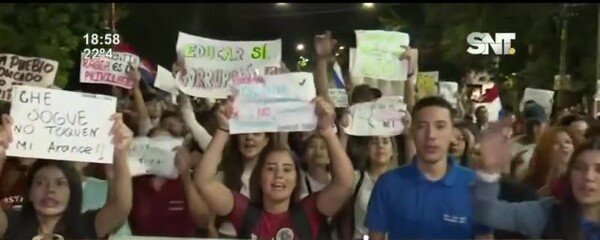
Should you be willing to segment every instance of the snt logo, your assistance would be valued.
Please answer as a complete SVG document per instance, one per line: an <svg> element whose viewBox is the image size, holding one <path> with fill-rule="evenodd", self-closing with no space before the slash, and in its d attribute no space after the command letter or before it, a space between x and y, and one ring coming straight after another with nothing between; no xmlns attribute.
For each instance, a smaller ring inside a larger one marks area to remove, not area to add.
<svg viewBox="0 0 600 240"><path fill-rule="evenodd" d="M495 41L489 33L473 32L467 36L467 42L470 46L467 50L468 54L479 55L489 55L489 48L491 47L493 51L496 55L512 55L516 53L516 49L511 46L511 42L517 38L515 33L495 33Z"/></svg>

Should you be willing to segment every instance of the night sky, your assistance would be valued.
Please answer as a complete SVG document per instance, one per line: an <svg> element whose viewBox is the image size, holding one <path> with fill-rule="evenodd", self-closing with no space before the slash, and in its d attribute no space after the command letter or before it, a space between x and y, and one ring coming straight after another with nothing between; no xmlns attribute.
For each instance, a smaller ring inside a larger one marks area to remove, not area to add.
<svg viewBox="0 0 600 240"><path fill-rule="evenodd" d="M275 3L227 4L182 4L170 3L168 4L125 4L129 12L128 17L120 21L117 26L118 31L126 41L133 45L139 55L163 66L169 68L175 58L175 46L178 31L209 38L225 40L268 40L281 38L283 45L283 58L287 65L292 68L301 54L310 58L313 51L313 36L326 30L331 30L342 46L355 46L354 29L380 29L378 14L391 8L398 7L397 4L377 4L371 9L365 9L361 3L310 4L298 3L290 3L284 6L280 6ZM305 53L298 52L295 46L300 43L305 44Z"/></svg>

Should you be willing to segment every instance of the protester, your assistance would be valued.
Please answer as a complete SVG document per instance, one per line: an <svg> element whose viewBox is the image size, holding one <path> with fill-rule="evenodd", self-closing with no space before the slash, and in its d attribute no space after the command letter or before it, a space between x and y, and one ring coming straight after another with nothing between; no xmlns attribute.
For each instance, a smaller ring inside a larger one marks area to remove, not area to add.
<svg viewBox="0 0 600 240"><path fill-rule="evenodd" d="M475 137L469 129L467 124L463 123L458 123L454 125L454 138L450 146L450 154L454 157L459 160L461 165L466 167L470 167L471 161L471 154L475 145Z"/></svg>
<svg viewBox="0 0 600 240"><path fill-rule="evenodd" d="M472 218L472 211L470 203L470 183L476 179L473 171L460 166L454 158L448 155L448 149L453 138L452 106L447 101L439 97L427 97L418 101L412 110L413 122L411 129L417 151L416 157L411 164L388 172L380 177L373 189L368 207L365 224L369 230L369 239L385 239L386 235L390 239L414 239L418 238L433 239L464 239L478 237L482 235L490 236L490 229L477 227ZM418 201L414 201L414 196L419 196ZM428 193L423 194L426 188Z"/></svg>
<svg viewBox="0 0 600 240"><path fill-rule="evenodd" d="M565 171L568 162L575 148L580 145L583 140L583 137L572 131L566 128L550 127L541 134L538 142L537 143L527 169L528 169L523 182L537 189L541 189L549 183L557 180ZM550 191L544 190L542 194L548 195Z"/></svg>
<svg viewBox="0 0 600 240"><path fill-rule="evenodd" d="M501 124L488 134L482 141L482 164L478 175L480 180L476 183L473 196L475 212L475 220L482 223L496 228L519 232L535 239L596 239L600 237L599 224L600 220L597 213L597 206L600 202L600 195L597 189L600 179L597 170L597 166L600 162L600 141L596 138L590 140L584 144L573 153L573 160L569 162L567 173L571 190L566 198L561 201L551 198L545 198L538 201L532 201L517 203L507 203L496 199L498 188L499 166L510 160L510 156L502 153L510 148L506 137L502 133Z"/></svg>
<svg viewBox="0 0 600 240"><path fill-rule="evenodd" d="M330 160L328 150L325 139L319 135L315 134L310 137L306 140L306 146L302 157L302 161L305 166L304 171L301 172L302 182L302 198L316 192L320 191L326 187L330 183L331 179L329 168Z"/></svg>
<svg viewBox="0 0 600 240"><path fill-rule="evenodd" d="M294 239L319 239L320 234L326 233L322 227L326 225L326 219L336 214L351 193L352 181L352 166L331 126L334 122L333 107L324 100L317 97L316 101L320 133L326 141L331 158L332 180L330 184L321 191L300 199L301 181L299 164L292 159L291 151L287 148L264 151L259 158L250 181L250 199L234 189L228 189L225 185L214 178L222 153L229 138L228 127L228 120L232 112L232 106L230 102L222 105L218 114L219 120L219 128L197 169L195 180L202 198L213 212L220 216L227 216L234 226L239 238L251 238L266 239L279 238ZM303 214L307 222L298 223L292 219L297 219L298 214ZM251 218L256 221L246 221Z"/></svg>
<svg viewBox="0 0 600 240"><path fill-rule="evenodd" d="M51 235L58 234L68 239L104 238L122 225L126 220L131 207L131 200L132 190L127 157L132 137L132 132L123 123L121 114L115 114L112 119L114 124L112 131L115 145L115 157L113 165L114 177L110 187L115 191L101 209L88 212L81 214L82 193L81 184L76 170L70 163L58 161L38 161L32 166L27 179L29 191L25 199L21 212L10 211L0 211L0 235L3 239L26 240L32 239L37 235ZM0 164L6 160L5 150L12 139L13 120L8 116L4 114L2 129L0 136Z"/></svg>
<svg viewBox="0 0 600 240"><path fill-rule="evenodd" d="M9 157L1 170L0 181L0 200L3 208L8 209L14 209L16 210L21 208L23 203L24 197L26 195L27 185L26 181L27 173L31 166L37 159L15 158L11 158Z"/></svg>

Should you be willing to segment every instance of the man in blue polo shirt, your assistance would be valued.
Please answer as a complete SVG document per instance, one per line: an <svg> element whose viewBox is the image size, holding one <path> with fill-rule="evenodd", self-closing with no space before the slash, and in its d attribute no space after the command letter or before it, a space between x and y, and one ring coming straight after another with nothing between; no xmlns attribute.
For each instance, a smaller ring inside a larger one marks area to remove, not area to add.
<svg viewBox="0 0 600 240"><path fill-rule="evenodd" d="M418 101L413 108L412 112L413 120L411 131L417 151L417 155L411 164L388 172L381 176L375 185L370 198L365 224L370 230L369 240L383 240L387 235L390 240L403 239L469 239L487 237L492 232L488 227L478 226L473 222L470 191L470 184L476 180L475 172L461 166L447 154L453 136L452 109L451 104L442 98L436 96L424 98Z"/></svg>

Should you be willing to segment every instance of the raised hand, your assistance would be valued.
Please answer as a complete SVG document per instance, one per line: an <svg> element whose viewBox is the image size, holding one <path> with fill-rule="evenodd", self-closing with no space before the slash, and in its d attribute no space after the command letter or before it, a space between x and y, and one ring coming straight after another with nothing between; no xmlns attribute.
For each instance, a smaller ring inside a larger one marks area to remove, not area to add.
<svg viewBox="0 0 600 240"><path fill-rule="evenodd" d="M480 154L480 158L478 162L477 167L481 170L488 173L500 173L506 165L510 162L512 157L510 145L510 131L511 123L510 119L505 119L498 122L492 123L489 129L484 132L481 137L479 146Z"/></svg>
<svg viewBox="0 0 600 240"><path fill-rule="evenodd" d="M335 123L335 111L333 105L328 101L321 97L316 97L313 101L315 104L315 108L316 114L318 118L318 125L320 130L325 130L329 129L333 127Z"/></svg>
<svg viewBox="0 0 600 240"><path fill-rule="evenodd" d="M332 35L330 31L326 31L325 33L320 35L316 35L314 41L316 53L318 58L321 59L325 59L332 62L336 59L333 52L335 47L337 43L336 39L332 38Z"/></svg>
<svg viewBox="0 0 600 240"><path fill-rule="evenodd" d="M183 73L181 74L185 76L187 73L185 66L185 64L183 60L182 59L178 59L177 61L173 63L172 68L172 72L174 79L179 71Z"/></svg>
<svg viewBox="0 0 600 240"><path fill-rule="evenodd" d="M141 82L142 78L141 74L137 66L135 66L131 63L129 63L128 66L129 70L127 73L128 76L130 80L134 82L133 86L135 87L139 86L140 82Z"/></svg>
<svg viewBox="0 0 600 240"><path fill-rule="evenodd" d="M180 109L180 110L184 111L185 110L193 111L193 107L191 102L190 97L180 92L178 96L177 97L177 102Z"/></svg>
<svg viewBox="0 0 600 240"><path fill-rule="evenodd" d="M2 125L0 128L0 165L6 158L6 150L13 139L12 131L14 123L12 117L6 114L2 114Z"/></svg>
<svg viewBox="0 0 600 240"><path fill-rule="evenodd" d="M233 98L230 98L220 103L217 111L216 114L218 125L218 127L222 130L228 131L229 129L229 120L233 115L234 111L233 106Z"/></svg>
<svg viewBox="0 0 600 240"><path fill-rule="evenodd" d="M403 131L405 133L409 132L412 122L412 118L409 112L407 111L401 111L404 112L404 116L402 118L402 123L404 128Z"/></svg>
<svg viewBox="0 0 600 240"><path fill-rule="evenodd" d="M112 141L115 147L115 154L118 156L126 156L129 152L131 148L133 139L133 132L125 125L123 121L123 117L121 113L117 113L110 117L114 122L111 130L111 134L113 137Z"/></svg>

